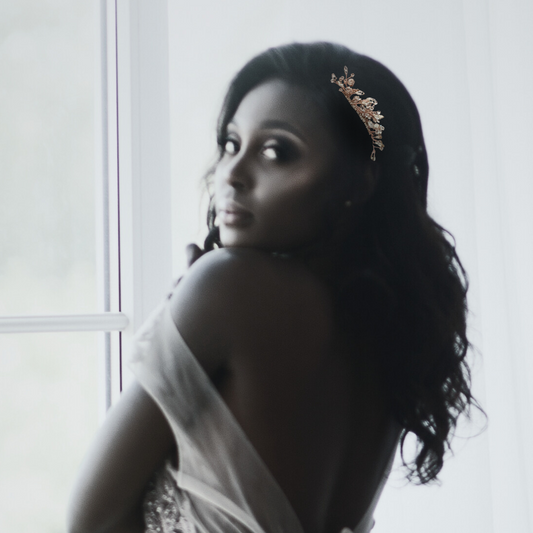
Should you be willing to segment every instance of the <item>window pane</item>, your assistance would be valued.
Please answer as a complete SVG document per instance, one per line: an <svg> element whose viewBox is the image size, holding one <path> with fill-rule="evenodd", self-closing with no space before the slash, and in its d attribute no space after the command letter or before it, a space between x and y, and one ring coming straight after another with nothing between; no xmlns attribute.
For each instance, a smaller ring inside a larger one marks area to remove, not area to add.
<svg viewBox="0 0 533 533"><path fill-rule="evenodd" d="M98 35L94 13L95 3L63 0L20 0L2 3L0 10L0 146L0 265L0 314L96 312L95 282L94 147L94 132L95 48Z"/></svg>
<svg viewBox="0 0 533 533"><path fill-rule="evenodd" d="M23 533L59 533L65 530L65 514L69 491L83 456L96 431L98 420L98 382L97 342L99 333L47 333L43 334L0 335L0 388L3 400L0 404L0 424L2 435L0 443L0 498L2 511L0 515L0 531Z"/></svg>

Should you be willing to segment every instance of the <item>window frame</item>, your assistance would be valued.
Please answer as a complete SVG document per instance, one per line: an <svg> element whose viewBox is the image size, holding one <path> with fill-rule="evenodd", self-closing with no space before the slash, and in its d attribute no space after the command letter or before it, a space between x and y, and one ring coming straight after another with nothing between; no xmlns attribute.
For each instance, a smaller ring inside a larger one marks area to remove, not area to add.
<svg viewBox="0 0 533 533"><path fill-rule="evenodd" d="M94 314L78 314L0 317L0 333L102 331L98 357L103 360L100 395L105 395L105 401L98 402L106 408L100 414L102 419L107 409L118 399L123 388L131 378L123 364L123 355L130 351L134 333L169 289L172 277L169 90L168 77L168 0L100 0L95 13L100 46L95 59L96 83L95 113L96 125L96 218L98 301L102 312Z"/></svg>

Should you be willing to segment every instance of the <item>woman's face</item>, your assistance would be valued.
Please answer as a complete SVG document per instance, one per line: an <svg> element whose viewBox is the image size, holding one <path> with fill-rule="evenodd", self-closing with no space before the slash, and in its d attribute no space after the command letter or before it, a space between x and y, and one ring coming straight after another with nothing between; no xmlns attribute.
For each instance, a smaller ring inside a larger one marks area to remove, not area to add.
<svg viewBox="0 0 533 533"><path fill-rule="evenodd" d="M242 101L228 127L223 143L223 154L215 172L215 203L222 244L226 247L252 247L270 251L288 250L312 242L319 234L323 218L327 190L334 178L333 173L337 153L334 141L334 135L328 120L304 90L279 80L271 80L250 91Z"/></svg>

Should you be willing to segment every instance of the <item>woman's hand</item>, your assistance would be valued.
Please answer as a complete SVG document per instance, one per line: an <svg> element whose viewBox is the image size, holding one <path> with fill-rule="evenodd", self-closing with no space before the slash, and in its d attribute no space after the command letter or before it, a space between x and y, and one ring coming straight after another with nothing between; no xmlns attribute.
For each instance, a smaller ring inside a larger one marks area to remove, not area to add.
<svg viewBox="0 0 533 533"><path fill-rule="evenodd" d="M186 248L187 266L190 267L201 257L207 252L201 249L195 244L189 244Z"/></svg>
<svg viewBox="0 0 533 533"><path fill-rule="evenodd" d="M207 252L196 245L196 244L192 243L186 246L186 252L187 268L189 268L201 257ZM175 288L180 282L184 276L180 276L172 285L172 289L168 295L169 300L172 295Z"/></svg>

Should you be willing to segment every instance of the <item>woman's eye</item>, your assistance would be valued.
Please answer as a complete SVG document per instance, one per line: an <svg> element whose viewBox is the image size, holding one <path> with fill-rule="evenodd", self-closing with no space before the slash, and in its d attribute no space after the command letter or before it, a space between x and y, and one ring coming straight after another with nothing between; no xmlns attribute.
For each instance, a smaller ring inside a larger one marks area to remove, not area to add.
<svg viewBox="0 0 533 533"><path fill-rule="evenodd" d="M279 158L279 156L278 149L270 146L271 147L265 147L262 152L263 155L266 159L271 160L275 160Z"/></svg>
<svg viewBox="0 0 533 533"><path fill-rule="evenodd" d="M269 161L274 161L280 163L287 163L293 160L297 155L295 148L289 143L283 139L278 139L274 142L269 142L264 145L261 151L262 156Z"/></svg>
<svg viewBox="0 0 533 533"><path fill-rule="evenodd" d="M238 147L236 141L231 139L227 139L225 142L224 147L224 152L229 154L232 155L236 154L238 151Z"/></svg>

